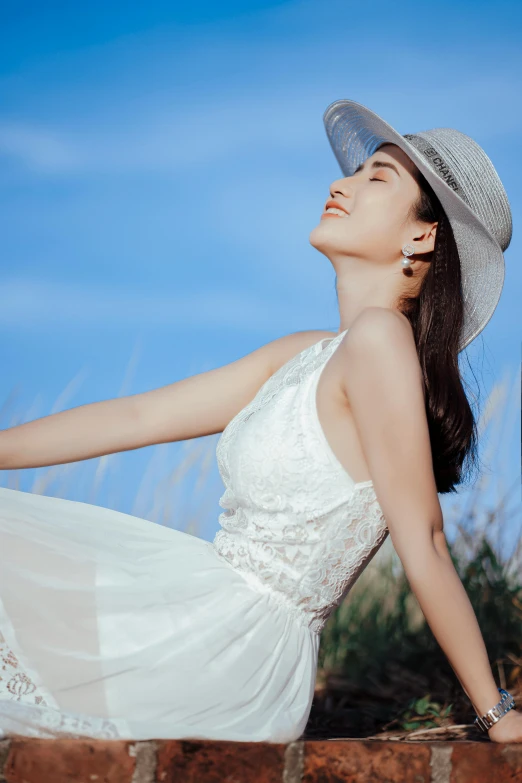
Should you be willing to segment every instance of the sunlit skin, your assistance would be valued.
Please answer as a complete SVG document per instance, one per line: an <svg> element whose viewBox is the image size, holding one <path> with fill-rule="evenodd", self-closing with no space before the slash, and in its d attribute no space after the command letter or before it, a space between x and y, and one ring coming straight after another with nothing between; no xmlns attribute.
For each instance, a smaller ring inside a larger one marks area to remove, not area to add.
<svg viewBox="0 0 522 783"><path fill-rule="evenodd" d="M321 207L332 197L351 213L343 217L320 217L318 224L311 230L309 242L330 260L336 272L340 319L339 331L347 329L362 310L370 305L395 309L398 295L406 291L416 294L424 274L428 271L430 255L434 248L437 223L415 222L407 219L408 211L420 192L413 175L416 166L397 145L385 144L364 161L363 168L349 177L339 178L332 183ZM410 256L412 275L406 276L401 264L403 258L402 247L410 243L415 249L415 254ZM398 173L388 167L371 168L374 161L394 165Z"/></svg>

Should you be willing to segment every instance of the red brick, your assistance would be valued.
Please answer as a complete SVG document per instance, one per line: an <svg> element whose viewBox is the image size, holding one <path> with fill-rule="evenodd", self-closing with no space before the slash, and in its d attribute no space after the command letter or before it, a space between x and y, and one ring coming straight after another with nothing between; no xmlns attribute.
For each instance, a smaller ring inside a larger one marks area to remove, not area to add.
<svg viewBox="0 0 522 783"><path fill-rule="evenodd" d="M230 742L157 740L157 766L156 779L157 783L254 783L281 783L283 777L285 744Z"/></svg>
<svg viewBox="0 0 522 783"><path fill-rule="evenodd" d="M499 744L492 742L488 743L456 742L453 747L452 760L452 769L449 783L484 783L508 783L522 783L522 743Z"/></svg>
<svg viewBox="0 0 522 783"><path fill-rule="evenodd" d="M430 764L431 753L427 743L356 740L347 739L336 741L305 741L305 751L303 783L428 783L432 780Z"/></svg>
<svg viewBox="0 0 522 783"><path fill-rule="evenodd" d="M301 760L304 764L302 783L432 783L437 780L449 783L522 783L522 744L501 745L490 742L459 741L395 742L387 740L309 740L289 746L257 743L161 740L150 742L31 739L20 737L13 737L0 743L0 761L4 762L3 774L0 762L0 778L9 783L131 783L133 774L147 781L155 779L157 783L278 783L284 780L298 781ZM283 776L286 756L287 777Z"/></svg>
<svg viewBox="0 0 522 783"><path fill-rule="evenodd" d="M77 739L41 739L12 737L3 773L7 783L85 783L131 783L135 765L134 743L120 740L92 741Z"/></svg>

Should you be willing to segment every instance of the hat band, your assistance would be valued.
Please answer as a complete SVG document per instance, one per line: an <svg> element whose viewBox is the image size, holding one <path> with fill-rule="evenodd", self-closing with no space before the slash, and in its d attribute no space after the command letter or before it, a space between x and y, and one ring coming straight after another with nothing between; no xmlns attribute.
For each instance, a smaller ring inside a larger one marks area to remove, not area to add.
<svg viewBox="0 0 522 783"><path fill-rule="evenodd" d="M402 136L407 140L420 152L426 157L430 166L439 177L443 180L465 201L467 205L472 207L462 188L459 184L451 168L441 155L430 143L420 136L413 134L406 134Z"/></svg>

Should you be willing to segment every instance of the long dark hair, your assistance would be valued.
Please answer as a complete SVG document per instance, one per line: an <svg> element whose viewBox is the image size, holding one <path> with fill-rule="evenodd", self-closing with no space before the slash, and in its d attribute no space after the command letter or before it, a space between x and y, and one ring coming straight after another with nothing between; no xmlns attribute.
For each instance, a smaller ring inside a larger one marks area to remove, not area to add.
<svg viewBox="0 0 522 783"><path fill-rule="evenodd" d="M408 319L412 326L426 391L426 412L430 436L435 481L439 493L456 492L456 486L462 482L477 465L477 432L476 421L465 392L459 366L459 338L463 321L464 309L459 255L451 225L437 196L420 170L415 168L414 175L420 190L419 199L412 205L409 217L424 222L437 222L435 244L429 262L430 266L417 293L407 292L399 297L396 306Z"/></svg>

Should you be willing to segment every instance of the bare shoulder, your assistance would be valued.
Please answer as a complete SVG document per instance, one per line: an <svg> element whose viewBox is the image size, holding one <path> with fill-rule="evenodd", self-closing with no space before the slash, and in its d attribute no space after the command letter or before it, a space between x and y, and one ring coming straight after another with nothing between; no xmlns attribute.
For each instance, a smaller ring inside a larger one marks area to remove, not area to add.
<svg viewBox="0 0 522 783"><path fill-rule="evenodd" d="M410 359L414 357L418 360L413 330L409 321L400 311L374 306L365 308L355 319L342 340L343 350L355 351L362 350L368 350L372 344L383 350L405 350Z"/></svg>
<svg viewBox="0 0 522 783"><path fill-rule="evenodd" d="M268 344L269 348L270 374L274 373L287 362L292 358L313 345L325 339L330 339L336 336L336 332L330 332L322 330L306 330L288 334L274 340Z"/></svg>
<svg viewBox="0 0 522 783"><path fill-rule="evenodd" d="M398 334L407 335L413 340L413 331L410 323L406 316L397 310L383 307L374 306L364 308L360 314L356 317L344 338L345 341L355 342L354 335L358 338L379 339L397 339Z"/></svg>
<svg viewBox="0 0 522 783"><path fill-rule="evenodd" d="M397 310L381 307L367 307L357 316L341 342L343 355L343 377L350 372L351 365L359 356L366 361L372 361L381 362L385 359L391 361L397 372L407 371L409 375L415 375L424 387L423 379L412 326L407 318Z"/></svg>

